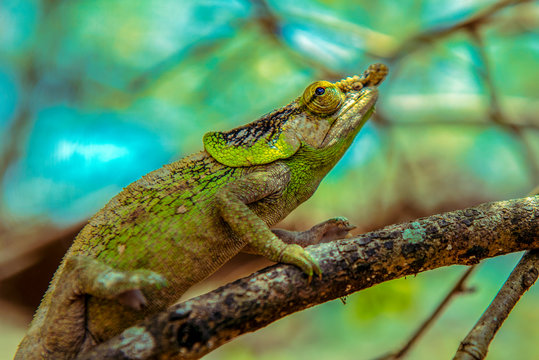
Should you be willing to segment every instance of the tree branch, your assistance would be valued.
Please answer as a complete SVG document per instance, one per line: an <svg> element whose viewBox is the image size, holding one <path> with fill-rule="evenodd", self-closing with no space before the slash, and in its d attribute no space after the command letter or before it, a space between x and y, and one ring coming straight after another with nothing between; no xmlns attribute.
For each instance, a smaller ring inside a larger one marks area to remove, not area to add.
<svg viewBox="0 0 539 360"><path fill-rule="evenodd" d="M483 204L476 207L423 218L413 222L390 226L356 237L309 247L309 252L318 260L323 271L323 277L308 284L305 275L292 265L279 264L272 266L206 294L173 306L165 312L155 315L108 341L79 356L78 359L170 359L173 354L182 359L199 358L241 334L257 330L287 315L327 301L332 300L389 280L452 264L472 265L483 259L518 251L539 248L539 196L520 199Z"/></svg>
<svg viewBox="0 0 539 360"><path fill-rule="evenodd" d="M532 250L525 254L515 268L492 302L476 324L461 343L453 360L481 360L485 358L488 348L496 333L521 297L537 280L539 272L539 250Z"/></svg>

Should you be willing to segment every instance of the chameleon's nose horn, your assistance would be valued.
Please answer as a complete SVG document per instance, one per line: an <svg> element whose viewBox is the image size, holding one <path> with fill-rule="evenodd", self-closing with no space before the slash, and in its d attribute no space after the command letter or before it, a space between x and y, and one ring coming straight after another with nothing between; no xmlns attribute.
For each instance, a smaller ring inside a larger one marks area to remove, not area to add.
<svg viewBox="0 0 539 360"><path fill-rule="evenodd" d="M335 85L341 89L341 91L346 92L352 90L357 91L365 87L374 87L379 85L385 78L389 72L389 68L384 64L380 63L376 63L369 66L368 68L361 76L357 75L347 78L335 83Z"/></svg>
<svg viewBox="0 0 539 360"><path fill-rule="evenodd" d="M364 75L365 79L364 86L378 86L385 78L389 72L389 68L384 64L380 63L376 63L369 66Z"/></svg>

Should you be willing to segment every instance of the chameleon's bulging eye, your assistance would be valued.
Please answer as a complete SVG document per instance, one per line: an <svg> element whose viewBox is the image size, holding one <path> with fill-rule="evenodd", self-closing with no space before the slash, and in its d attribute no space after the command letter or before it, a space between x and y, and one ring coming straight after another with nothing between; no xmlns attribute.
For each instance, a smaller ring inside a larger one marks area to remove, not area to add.
<svg viewBox="0 0 539 360"><path fill-rule="evenodd" d="M339 88L332 83L327 81L318 81L308 86L305 90L302 96L302 101L311 112L321 115L330 115L337 111L342 105L344 100L344 96Z"/></svg>
<svg viewBox="0 0 539 360"><path fill-rule="evenodd" d="M325 88L321 87L317 87L315 91L315 94L319 96L324 94L325 92Z"/></svg>

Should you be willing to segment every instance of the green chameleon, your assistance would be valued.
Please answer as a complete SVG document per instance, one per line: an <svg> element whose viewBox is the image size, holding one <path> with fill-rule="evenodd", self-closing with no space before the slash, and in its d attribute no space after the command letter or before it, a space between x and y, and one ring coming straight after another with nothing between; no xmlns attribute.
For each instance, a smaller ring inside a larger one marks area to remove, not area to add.
<svg viewBox="0 0 539 360"><path fill-rule="evenodd" d="M209 132L203 138L205 150L165 166L144 176L128 186L93 217L76 238L56 273L25 337L20 344L15 359L69 359L97 344L106 340L151 314L161 311L179 299L186 290L210 275L236 254L242 251L259 254L273 261L296 265L311 279L314 274L321 276L320 266L303 247L312 244L345 236L352 227L345 218L334 218L299 233L270 228L313 194L322 179L343 155L363 125L373 113L378 92L377 87L389 72L385 65L373 64L360 76L350 77L335 83L320 80L308 86L301 97L247 125L225 132Z"/></svg>

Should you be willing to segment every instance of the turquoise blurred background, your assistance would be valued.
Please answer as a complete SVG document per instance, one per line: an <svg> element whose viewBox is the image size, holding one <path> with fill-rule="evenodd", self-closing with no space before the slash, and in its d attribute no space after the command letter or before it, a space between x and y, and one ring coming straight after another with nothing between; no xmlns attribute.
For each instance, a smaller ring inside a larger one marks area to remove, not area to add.
<svg viewBox="0 0 539 360"><path fill-rule="evenodd" d="M128 184L150 171L202 148L202 136L207 131L229 129L251 121L299 96L310 82L320 79L335 80L362 72L372 62L383 62L390 66L390 76L382 86L376 114L364 128L339 164L333 169L314 196L284 221L283 227L303 229L332 216L346 216L363 231L401 221L489 201L523 197L539 184L539 4L526 1L394 1L144 0L29 1L4 0L0 4L0 247L19 250L20 233L37 241L45 228L60 232L85 220ZM450 267L380 285L350 296L345 304L337 300L288 317L256 333L241 337L208 355L207 359L371 359L398 348L451 288L464 267ZM457 298L410 354L409 359L449 359L517 262L519 254L486 261L469 282L477 291ZM493 342L488 359L539 359L539 310L539 292L535 286L521 300ZM4 299L0 306L0 358L11 358L33 309ZM10 285L4 293L18 291Z"/></svg>

